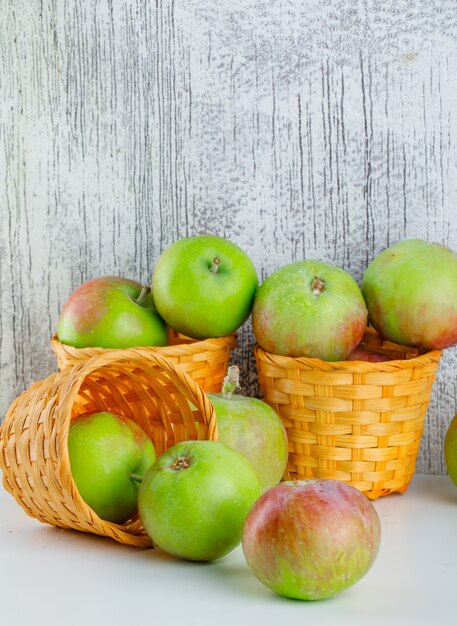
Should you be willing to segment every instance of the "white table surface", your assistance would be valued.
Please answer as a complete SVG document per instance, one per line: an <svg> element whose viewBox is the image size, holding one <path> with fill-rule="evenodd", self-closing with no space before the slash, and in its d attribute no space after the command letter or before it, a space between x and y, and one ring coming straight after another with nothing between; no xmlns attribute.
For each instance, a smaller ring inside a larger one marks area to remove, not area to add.
<svg viewBox="0 0 457 626"><path fill-rule="evenodd" d="M457 489L447 477L416 475L405 495L390 495L375 502L382 526L381 548L375 563L366 576L354 586L331 599L317 602L294 601L279 597L258 582L247 567L240 547L224 558L212 563L202 564L180 561L155 550L139 550L120 545L110 540L44 525L28 517L9 494L0 487L0 624L6 626L70 626L78 624L108 626L163 626L249 625L300 626L417 625L444 626L457 624Z"/></svg>

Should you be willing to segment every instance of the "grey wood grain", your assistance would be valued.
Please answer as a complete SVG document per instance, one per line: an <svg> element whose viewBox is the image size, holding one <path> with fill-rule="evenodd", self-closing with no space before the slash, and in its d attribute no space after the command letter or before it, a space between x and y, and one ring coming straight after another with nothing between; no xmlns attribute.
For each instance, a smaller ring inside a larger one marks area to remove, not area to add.
<svg viewBox="0 0 457 626"><path fill-rule="evenodd" d="M407 237L419 237L457 247L457 8L453 0L382 1L247 0L210 2L206 0L62 0L1 0L0 23L0 191L1 227L0 350L2 415L15 395L56 367L48 345L64 301L79 284L96 275L117 274L148 282L159 252L179 237L208 231L234 240L252 256L262 278L285 263L314 256L342 266L359 281L368 262L387 245ZM456 409L456 349L449 349L444 356L427 420L418 468L429 473L443 473L442 441L448 424ZM258 394L250 328L248 323L240 332L240 346L233 358L243 366L244 392Z"/></svg>

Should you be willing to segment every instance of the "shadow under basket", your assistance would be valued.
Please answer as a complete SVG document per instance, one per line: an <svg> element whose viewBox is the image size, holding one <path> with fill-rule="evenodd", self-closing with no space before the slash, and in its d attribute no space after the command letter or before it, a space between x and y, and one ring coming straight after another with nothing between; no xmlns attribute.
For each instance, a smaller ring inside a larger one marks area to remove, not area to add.
<svg viewBox="0 0 457 626"><path fill-rule="evenodd" d="M289 460L284 479L297 480L317 478L339 480L350 484L372 499L392 493L406 491L414 472L427 410L441 355L437 350L423 353L418 349L398 345L382 339L370 327L359 346L384 355L394 360L379 362L354 361L326 362L312 358L294 358L267 353L258 346L254 348L257 365L259 382L265 401L277 411L283 422L289 439Z"/></svg>
<svg viewBox="0 0 457 626"><path fill-rule="evenodd" d="M180 365L182 370L191 376L206 392L219 392L226 375L232 349L236 347L236 338L234 334L218 338L213 338L200 341L185 336L172 329L168 329L169 345L161 347L143 347L149 353L158 354ZM77 348L61 343L55 333L51 341L51 347L57 359L59 369L63 370L68 367L77 365L95 356L109 353L114 350L95 347Z"/></svg>
<svg viewBox="0 0 457 626"><path fill-rule="evenodd" d="M108 352L48 377L34 384L11 404L0 432L0 467L3 471L3 485L31 517L53 525L110 537L122 543L140 547L151 547L151 542L137 516L122 524L115 524L101 520L82 499L72 479L67 442L71 420L81 414L106 410L134 420L153 440L157 456L180 440L217 439L217 428L214 410L200 386L175 364L144 348Z"/></svg>

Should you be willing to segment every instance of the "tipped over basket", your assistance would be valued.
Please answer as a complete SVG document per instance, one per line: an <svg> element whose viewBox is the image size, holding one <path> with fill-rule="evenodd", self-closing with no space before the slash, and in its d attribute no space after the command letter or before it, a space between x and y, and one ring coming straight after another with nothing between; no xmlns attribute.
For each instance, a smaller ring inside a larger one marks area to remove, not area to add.
<svg viewBox="0 0 457 626"><path fill-rule="evenodd" d="M315 478L340 480L349 483L373 499L398 491L403 492L407 489L414 472L427 410L441 355L437 350L424 353L417 349L398 345L380 338L373 329L368 329L360 347L388 356L393 360L378 362L353 361L327 362L312 358L295 358L270 354L255 346L255 352L260 386L266 402L278 412L285 426L289 442L289 459L285 478L292 480Z"/></svg>
<svg viewBox="0 0 457 626"><path fill-rule="evenodd" d="M153 440L157 456L180 440L217 439L217 428L214 410L200 386L175 364L146 349L133 349L108 352L35 383L12 403L0 431L0 467L3 471L3 484L29 515L49 524L110 537L122 543L140 547L150 546L151 542L138 519L132 519L121 525L104 521L82 500L72 479L67 443L70 421L80 414L106 410L134 420Z"/></svg>
<svg viewBox="0 0 457 626"><path fill-rule="evenodd" d="M226 374L232 350L236 347L236 338L234 334L218 338L212 338L200 341L185 336L172 329L168 329L169 345L162 347L147 347L142 349L149 353L157 354L180 365L181 370L190 375L206 392L219 392ZM77 348L61 343L55 334L51 341L51 347L57 359L59 369L63 370L68 367L77 365L95 356L107 354L113 350L95 347Z"/></svg>

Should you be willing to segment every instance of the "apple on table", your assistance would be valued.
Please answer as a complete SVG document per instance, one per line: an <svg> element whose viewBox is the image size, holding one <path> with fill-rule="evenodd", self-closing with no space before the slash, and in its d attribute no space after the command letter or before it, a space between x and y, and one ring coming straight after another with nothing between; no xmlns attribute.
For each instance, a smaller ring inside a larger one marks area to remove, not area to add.
<svg viewBox="0 0 457 626"><path fill-rule="evenodd" d="M240 543L244 521L251 506L260 495L260 486L256 472L244 456L219 442L198 440L183 442L176 444L163 453L146 474L140 486L138 501L138 509L141 522L155 545L170 554L185 559L197 561L206 561L221 558Z"/></svg>
<svg viewBox="0 0 457 626"><path fill-rule="evenodd" d="M207 393L208 397L215 408L220 442L244 455L252 465L256 471L263 491L278 483L282 478L286 468L288 459L288 443L286 431L280 418L274 409L260 399L249 397L234 393L239 384L239 368L233 365L229 367L220 393Z"/></svg>
<svg viewBox="0 0 457 626"><path fill-rule="evenodd" d="M268 490L252 507L245 522L242 544L247 563L260 581L280 595L301 600L317 600L333 596L354 584L369 570L376 558L380 544L381 528L379 518L374 507L368 498L349 484L333 480L305 480L301 481L286 481Z"/></svg>
<svg viewBox="0 0 457 626"><path fill-rule="evenodd" d="M446 432L444 443L444 454L446 467L450 478L457 487L457 415L455 415L451 421Z"/></svg>

